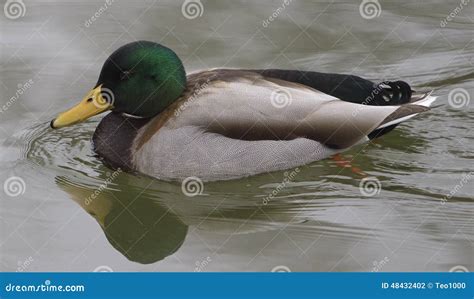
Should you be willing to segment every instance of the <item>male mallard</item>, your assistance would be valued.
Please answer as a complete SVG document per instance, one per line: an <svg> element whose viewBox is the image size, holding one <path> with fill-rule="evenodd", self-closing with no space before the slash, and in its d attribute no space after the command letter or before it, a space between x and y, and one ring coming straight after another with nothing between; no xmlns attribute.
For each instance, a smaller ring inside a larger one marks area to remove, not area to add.
<svg viewBox="0 0 474 299"><path fill-rule="evenodd" d="M171 180L195 176L203 180L221 180L238 178L266 172L287 169L319 160L386 133L403 121L427 109L436 98L427 93L416 93L403 81L375 83L353 75L331 74L303 71L271 69L261 70L214 69L186 75L182 62L172 50L159 44L147 41L129 43L115 51L105 62L96 85L77 106L61 114L51 122L51 128L59 128L76 123L108 110L113 111L102 119L93 136L94 150L110 165L140 172L161 179Z"/></svg>

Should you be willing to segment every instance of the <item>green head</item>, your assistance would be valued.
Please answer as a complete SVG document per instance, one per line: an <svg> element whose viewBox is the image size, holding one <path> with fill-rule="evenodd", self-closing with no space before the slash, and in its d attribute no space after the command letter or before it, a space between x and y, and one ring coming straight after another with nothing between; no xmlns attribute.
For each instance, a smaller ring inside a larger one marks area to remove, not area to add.
<svg viewBox="0 0 474 299"><path fill-rule="evenodd" d="M121 47L117 50L106 60L101 71L97 84L98 86L102 85L102 89L108 89L113 93L114 101L114 111L121 112L137 116L146 117L154 116L162 111L179 97L185 89L186 81L186 76L184 68L181 61L175 53L170 49L159 44L147 41L138 41Z"/></svg>
<svg viewBox="0 0 474 299"><path fill-rule="evenodd" d="M158 114L180 97L186 87L186 74L182 63L178 56L170 49L159 44L147 41L137 41L123 46L116 50L105 62L96 85L78 105L58 116L51 124L54 129L79 122L107 110L111 110L141 117L151 117Z"/></svg>

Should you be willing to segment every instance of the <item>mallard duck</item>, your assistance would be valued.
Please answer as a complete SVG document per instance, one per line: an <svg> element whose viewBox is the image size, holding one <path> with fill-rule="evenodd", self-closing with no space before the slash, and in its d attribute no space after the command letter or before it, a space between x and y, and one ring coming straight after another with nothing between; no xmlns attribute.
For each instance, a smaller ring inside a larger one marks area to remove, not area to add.
<svg viewBox="0 0 474 299"><path fill-rule="evenodd" d="M386 81L377 84L357 76L282 69L211 69L186 75L183 64L175 52L164 46L150 41L138 41L121 46L104 63L96 85L78 105L58 115L51 123L51 127L56 129L80 122L100 113L111 110L100 122L93 136L94 151L109 165L145 174L162 180L179 180L192 176L205 181L234 179L274 171L288 169L326 158L389 132L401 122L429 109L435 99L430 92L416 92L404 81Z"/></svg>

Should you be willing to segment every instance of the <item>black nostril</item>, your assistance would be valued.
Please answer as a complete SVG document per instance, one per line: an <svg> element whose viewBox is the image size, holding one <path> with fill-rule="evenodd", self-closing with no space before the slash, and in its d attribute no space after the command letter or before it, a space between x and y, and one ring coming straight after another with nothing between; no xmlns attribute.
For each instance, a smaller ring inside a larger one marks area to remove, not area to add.
<svg viewBox="0 0 474 299"><path fill-rule="evenodd" d="M92 102L93 100L92 96L91 98L89 98L88 97L87 102Z"/></svg>

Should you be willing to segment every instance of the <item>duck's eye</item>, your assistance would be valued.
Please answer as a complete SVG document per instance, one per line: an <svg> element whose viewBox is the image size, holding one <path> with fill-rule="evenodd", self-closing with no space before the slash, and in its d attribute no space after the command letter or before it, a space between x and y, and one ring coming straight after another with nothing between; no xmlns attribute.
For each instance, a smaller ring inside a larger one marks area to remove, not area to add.
<svg viewBox="0 0 474 299"><path fill-rule="evenodd" d="M92 96L91 98L89 98L88 97L87 102L92 102L93 100Z"/></svg>

